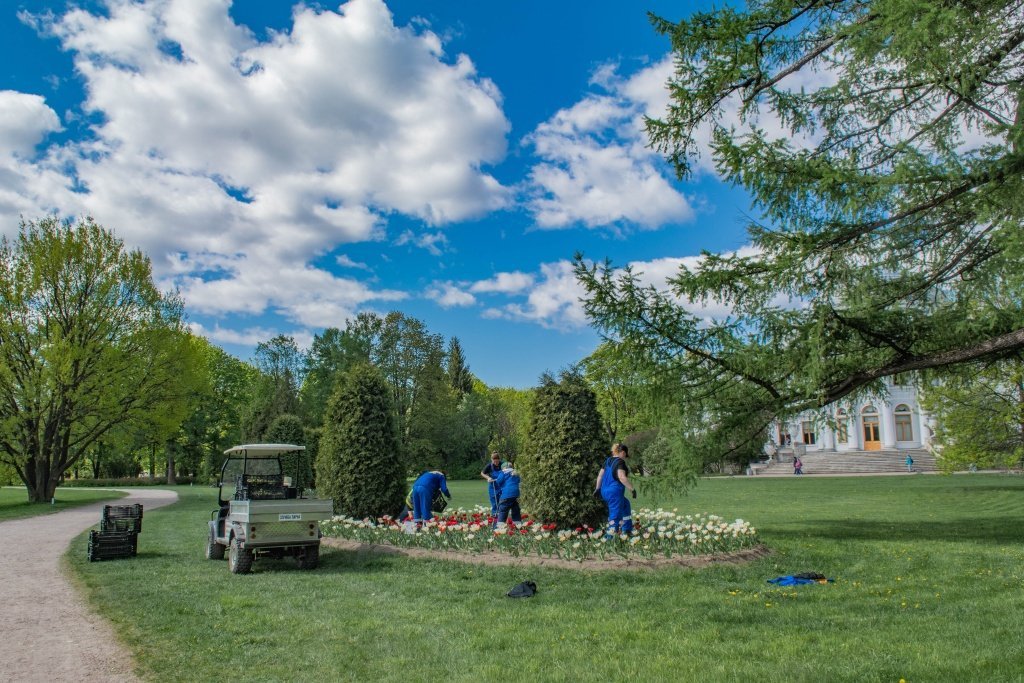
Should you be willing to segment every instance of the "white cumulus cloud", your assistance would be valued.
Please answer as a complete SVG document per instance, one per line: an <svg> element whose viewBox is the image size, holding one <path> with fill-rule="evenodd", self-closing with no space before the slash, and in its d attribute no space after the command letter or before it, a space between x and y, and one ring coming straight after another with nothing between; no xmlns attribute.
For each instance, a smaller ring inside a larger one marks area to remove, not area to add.
<svg viewBox="0 0 1024 683"><path fill-rule="evenodd" d="M445 242L439 226L485 214L508 204L509 192L483 168L504 158L509 127L496 85L478 74L469 57L446 55L440 38L428 30L397 26L383 0L351 0L333 11L295 5L292 26L261 41L229 16L230 0L106 0L102 11L73 8L60 15L19 16L55 37L72 56L87 93L82 108L92 122L90 139L43 148L33 163L22 160L60 121L40 97L18 93L0 98L0 191L0 219L9 233L19 214L90 215L153 257L158 274L180 289L191 308L214 315L275 311L300 324L337 324L366 301L399 299L400 293L376 290L310 265L313 259L343 244L384 238L386 216L397 212L420 220L435 230L411 240L436 253Z"/></svg>

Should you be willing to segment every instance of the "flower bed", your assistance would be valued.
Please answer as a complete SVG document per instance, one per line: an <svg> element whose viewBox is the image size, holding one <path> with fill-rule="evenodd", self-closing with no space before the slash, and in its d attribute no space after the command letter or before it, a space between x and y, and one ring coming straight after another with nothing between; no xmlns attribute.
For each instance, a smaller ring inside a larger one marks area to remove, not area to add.
<svg viewBox="0 0 1024 683"><path fill-rule="evenodd" d="M524 516L522 524L497 530L491 529L494 519L487 508L479 507L469 510L459 508L431 521L413 532L389 517L359 520L339 515L321 525L324 535L366 543L469 553L500 552L515 556L532 556L570 560L652 558L703 555L736 551L757 545L756 529L740 518L730 523L715 515L680 515L675 511L641 509L633 512L634 529L630 534L608 535L605 530L586 527L559 530L552 524L541 523Z"/></svg>

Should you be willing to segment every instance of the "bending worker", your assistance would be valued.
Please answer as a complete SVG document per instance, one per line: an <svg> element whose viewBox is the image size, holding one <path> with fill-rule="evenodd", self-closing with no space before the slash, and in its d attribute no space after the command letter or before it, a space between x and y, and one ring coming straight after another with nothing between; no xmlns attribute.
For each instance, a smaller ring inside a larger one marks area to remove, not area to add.
<svg viewBox="0 0 1024 683"><path fill-rule="evenodd" d="M413 483L411 495L413 504L413 522L420 523L433 518L432 501L439 491L450 499L451 495L447 487L445 473L436 470L423 472Z"/></svg>
<svg viewBox="0 0 1024 683"><path fill-rule="evenodd" d="M607 533L611 534L632 532L633 527L630 502L626 499L624 492L627 488L631 492L632 498L636 499L636 490L628 478L629 468L625 461L629 457L627 445L617 443L612 446L612 456L607 458L598 475L595 487L595 496L599 494L607 504L609 511L609 520Z"/></svg>
<svg viewBox="0 0 1024 683"><path fill-rule="evenodd" d="M496 451L491 453L491 460L481 472L481 477L485 479L488 483L488 491L491 509L491 515L496 517L498 510L498 497L497 495L498 489L494 481L502 471L500 454Z"/></svg>
<svg viewBox="0 0 1024 683"><path fill-rule="evenodd" d="M510 466L506 466L499 474L495 481L499 499L496 526L505 524L511 513L511 520L518 525L522 520L519 502L520 492L520 477L518 472Z"/></svg>

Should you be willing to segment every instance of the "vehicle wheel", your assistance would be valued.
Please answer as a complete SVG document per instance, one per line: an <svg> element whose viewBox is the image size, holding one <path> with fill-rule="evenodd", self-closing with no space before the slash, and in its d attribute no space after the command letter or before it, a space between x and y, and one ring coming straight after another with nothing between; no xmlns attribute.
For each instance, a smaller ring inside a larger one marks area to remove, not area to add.
<svg viewBox="0 0 1024 683"><path fill-rule="evenodd" d="M314 546L308 546L302 549L297 557L297 561L300 569L307 570L315 569L318 565L319 561L319 545Z"/></svg>
<svg viewBox="0 0 1024 683"><path fill-rule="evenodd" d="M207 559L214 560L222 560L225 554L225 550L224 546L217 542L216 542L213 531L211 528L209 536L205 555Z"/></svg>
<svg viewBox="0 0 1024 683"><path fill-rule="evenodd" d="M239 541L237 537L232 537L228 557L229 570L235 574L244 574L250 572L254 559L254 555L252 550L242 549Z"/></svg>

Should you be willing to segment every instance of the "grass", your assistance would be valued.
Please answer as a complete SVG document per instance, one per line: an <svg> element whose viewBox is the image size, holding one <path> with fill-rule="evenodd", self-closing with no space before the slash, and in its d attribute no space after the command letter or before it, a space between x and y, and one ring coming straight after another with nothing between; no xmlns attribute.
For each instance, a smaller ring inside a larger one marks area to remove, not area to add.
<svg viewBox="0 0 1024 683"><path fill-rule="evenodd" d="M0 492L0 521L23 518L52 513L105 500L113 500L127 495L120 492L107 490L58 488L55 494L55 500L53 504L49 502L41 503L29 503L25 487L1 487Z"/></svg>
<svg viewBox="0 0 1024 683"><path fill-rule="evenodd" d="M178 488L180 504L148 513L137 559L87 564L83 536L73 543L68 558L98 609L111 620L135 654L143 677L160 681L215 681L226 676L238 681L363 680L722 681L1024 681L1024 631L1019 627L1024 600L1024 477L1004 475L954 476L762 479L746 478L704 480L692 494L661 504L753 521L774 554L749 565L636 573L488 567L323 549L321 569L301 573L290 562L258 561L254 575L231 576L224 562L204 560L205 523L214 505L210 489ZM765 583L768 577L815 570L837 579L832 585L776 588ZM455 503L466 506L486 500L482 482L454 484ZM508 600L503 593L524 578L538 582L539 596L528 600Z"/></svg>

